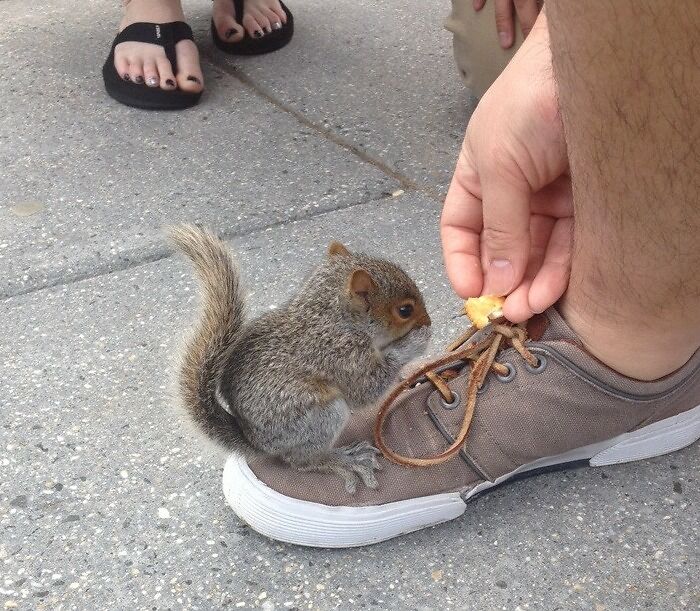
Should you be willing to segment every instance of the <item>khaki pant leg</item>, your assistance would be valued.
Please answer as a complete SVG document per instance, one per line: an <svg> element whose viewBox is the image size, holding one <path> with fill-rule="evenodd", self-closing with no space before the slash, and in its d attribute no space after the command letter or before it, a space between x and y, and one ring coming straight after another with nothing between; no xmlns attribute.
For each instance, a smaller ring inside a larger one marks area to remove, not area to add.
<svg viewBox="0 0 700 611"><path fill-rule="evenodd" d="M444 26L453 33L453 47L456 64L466 86L474 97L481 97L508 63L523 40L523 35L518 25L516 25L515 41L511 49L505 50L500 47L496 30L494 0L487 0L485 7L477 13L473 7L473 0L452 0L452 12Z"/></svg>

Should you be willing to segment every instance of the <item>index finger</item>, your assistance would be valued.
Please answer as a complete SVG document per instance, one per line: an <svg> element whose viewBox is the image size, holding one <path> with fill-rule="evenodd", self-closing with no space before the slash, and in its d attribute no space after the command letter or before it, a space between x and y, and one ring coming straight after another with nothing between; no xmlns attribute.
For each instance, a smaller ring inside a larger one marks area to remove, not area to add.
<svg viewBox="0 0 700 611"><path fill-rule="evenodd" d="M480 236L483 224L481 196L478 175L464 144L463 148L445 200L440 222L442 248L448 277L456 293L462 298L480 295L483 284L483 277L480 248Z"/></svg>

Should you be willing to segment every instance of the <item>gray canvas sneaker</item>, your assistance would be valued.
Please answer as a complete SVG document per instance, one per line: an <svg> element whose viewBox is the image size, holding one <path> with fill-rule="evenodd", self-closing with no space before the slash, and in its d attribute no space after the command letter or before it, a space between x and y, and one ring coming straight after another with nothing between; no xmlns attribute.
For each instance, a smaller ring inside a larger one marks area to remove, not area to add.
<svg viewBox="0 0 700 611"><path fill-rule="evenodd" d="M247 464L242 458L230 456L224 469L223 486L226 499L237 514L255 530L274 539L295 544L324 547L347 547L371 544L459 517L477 495L510 479L559 466L600 466L639 460L679 450L700 439L700 350L677 372L653 382L640 382L618 374L590 356L554 308L528 322L526 352L535 357L529 361L506 339L479 392L466 440L451 459L429 467L404 466L382 458L377 490L360 487L354 495L348 494L340 478L333 475L297 471L273 459L260 459ZM472 365L463 362L436 377L432 375L398 394L384 425L384 441L398 455L413 459L440 454L453 442L464 421L467 387ZM338 443L342 445L361 439L372 440L377 410L363 410L353 415Z"/></svg>

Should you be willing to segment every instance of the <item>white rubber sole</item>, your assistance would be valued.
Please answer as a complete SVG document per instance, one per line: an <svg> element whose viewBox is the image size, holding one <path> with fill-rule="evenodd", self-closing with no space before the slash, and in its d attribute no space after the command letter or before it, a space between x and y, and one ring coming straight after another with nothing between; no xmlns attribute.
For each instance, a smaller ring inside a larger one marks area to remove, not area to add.
<svg viewBox="0 0 700 611"><path fill-rule="evenodd" d="M683 448L700 439L700 405L691 410L618 437L569 451L560 455L542 458L522 466L492 482L483 482L465 492L445 493L372 506L354 507L336 507L300 500L280 494L258 479L242 457L232 456L226 461L223 477L223 491L227 501L241 519L258 532L273 539L298 545L329 548L342 548L369 545L457 518L465 511L469 499L522 473L575 461L588 460L591 466L601 466L634 461L670 453Z"/></svg>

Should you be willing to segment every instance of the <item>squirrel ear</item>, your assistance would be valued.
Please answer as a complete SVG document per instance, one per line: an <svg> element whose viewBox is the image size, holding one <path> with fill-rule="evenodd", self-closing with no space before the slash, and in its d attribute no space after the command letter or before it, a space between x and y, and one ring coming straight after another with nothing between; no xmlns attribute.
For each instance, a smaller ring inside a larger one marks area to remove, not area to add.
<svg viewBox="0 0 700 611"><path fill-rule="evenodd" d="M370 274L365 269L355 269L350 276L349 287L350 293L352 298L360 302L367 308L369 304L368 294L376 288L376 283Z"/></svg>
<svg viewBox="0 0 700 611"><path fill-rule="evenodd" d="M349 250L341 243L336 241L334 241L329 244L328 251L328 256L331 257L338 255L341 256L350 256L351 254Z"/></svg>

